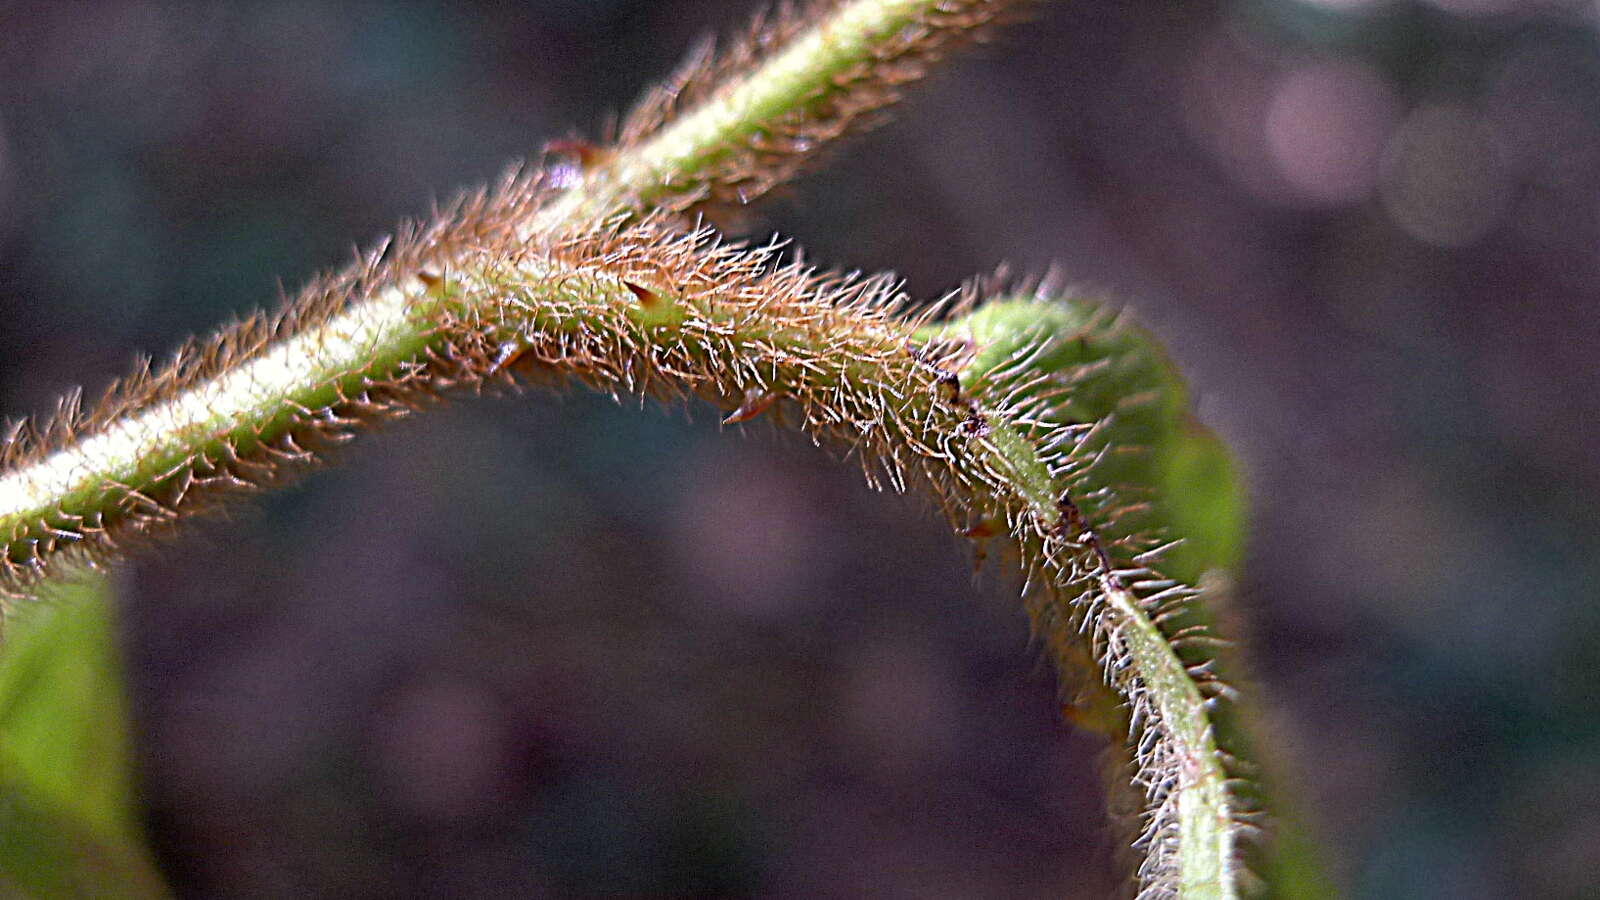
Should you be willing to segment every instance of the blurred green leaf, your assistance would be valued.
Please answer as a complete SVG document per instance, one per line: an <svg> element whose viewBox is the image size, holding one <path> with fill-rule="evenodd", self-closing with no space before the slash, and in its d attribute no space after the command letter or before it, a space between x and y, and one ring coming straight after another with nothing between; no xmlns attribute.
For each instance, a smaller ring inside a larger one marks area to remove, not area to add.
<svg viewBox="0 0 1600 900"><path fill-rule="evenodd" d="M1078 503L1087 511L1137 498L1149 509L1129 525L1108 519L1096 527L1115 538L1146 533L1181 542L1163 552L1158 565L1163 575L1207 590L1207 600L1165 613L1164 627L1170 635L1210 622L1216 611L1226 609L1229 579L1214 576L1236 574L1245 554L1247 519L1246 495L1233 458L1224 444L1191 414L1188 386L1157 338L1125 317L1078 298L995 298L964 316L923 328L919 339L969 341L974 353L960 372L963 388L988 389L992 396L1048 399L1046 406L1032 415L1059 424L1102 423L1075 452L1086 458L1102 450L1112 451L1094 467L1096 486L1113 489L1106 499L1094 500L1095 491L1086 487ZM1240 779L1231 790L1245 808L1272 808L1274 836L1270 853L1254 846L1246 850L1250 867L1263 878L1263 896L1316 900L1336 896L1315 844L1290 797L1276 787L1280 775L1268 765L1251 779ZM1262 758L1248 743L1246 702L1217 707L1210 714L1220 740L1230 752L1249 760ZM1206 663L1238 681L1242 664L1233 650L1179 649L1187 664ZM1086 707L1076 712L1076 723L1108 734L1128 726L1109 724L1106 710Z"/></svg>
<svg viewBox="0 0 1600 900"><path fill-rule="evenodd" d="M129 763L127 717L113 629L113 607L105 580L97 577L51 588L37 601L19 606L10 618L0 656L0 889L5 895L45 899L85 897L153 898L169 896L142 841L134 804Z"/></svg>

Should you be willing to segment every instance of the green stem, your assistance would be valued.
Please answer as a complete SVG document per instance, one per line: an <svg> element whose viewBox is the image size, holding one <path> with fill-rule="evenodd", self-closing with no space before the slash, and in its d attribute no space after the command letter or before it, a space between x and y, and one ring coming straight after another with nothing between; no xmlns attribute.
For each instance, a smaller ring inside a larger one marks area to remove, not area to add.
<svg viewBox="0 0 1600 900"><path fill-rule="evenodd" d="M1080 527L1075 533L1061 510L1072 491L1064 479L1052 476L1039 447L1004 420L992 424L994 432L990 445L1006 470L1015 473L1014 489L1041 527L1043 549L1038 552L1050 571L1054 604L1071 604L1075 597L1058 589L1082 580L1086 568L1095 584L1094 598L1103 607L1098 616L1073 609L1051 609L1052 615L1035 617L1052 642L1078 640L1077 635L1059 635L1060 623L1078 621L1088 614L1098 642L1112 648L1105 653L1109 679L1134 708L1133 720L1145 720L1131 740L1151 735L1153 743L1136 761L1139 777L1144 782L1155 817L1145 825L1147 842L1168 840L1167 828L1177 837L1177 881L1183 897L1234 897L1237 874L1234 820L1225 770L1206 702L1177 651L1150 616L1136 594L1123 583L1098 536ZM1048 545L1062 538L1088 550L1088 564L1074 567L1071 550L1051 549ZM973 399L999 406L1003 400L986 396L980 388ZM1125 659L1130 675L1117 676Z"/></svg>
<svg viewBox="0 0 1600 900"><path fill-rule="evenodd" d="M280 322L249 326L210 350L195 351L149 385L127 388L128 412L79 425L69 416L42 449L0 448L0 593L22 590L68 561L110 557L120 540L156 529L230 490L255 490L315 459L322 444L348 436L369 420L403 412L443 389L504 377L507 368L534 366L611 391L674 396L694 392L726 407L781 400L813 438L859 453L871 476L929 489L953 520L982 509L1013 523L1026 568L1045 572L1066 599L1093 538L1071 532L1061 505L1069 487L1052 470L1038 437L1012 415L1008 397L983 392L950 397L947 362L920 352L913 322L900 319L884 284L839 283L771 269L767 255L709 249L702 238L673 237L645 226L614 233L596 223L691 203L710 185L737 186L753 174L726 167L731 158L754 165L758 192L812 154L811 139L827 139L890 99L905 72L888 64L939 48L941 34L968 34L1006 4L993 0L856 0L836 5L825 17L661 127L617 149L564 194L545 193L535 181L518 183L396 248L389 258L312 292ZM1180 657L1100 552L1092 625L1125 668L1109 678L1134 711L1145 787L1163 825L1151 836L1150 857L1185 897L1233 896L1230 802L1204 701ZM1081 611L1041 619L1041 629L1055 643L1083 640L1070 625ZM779 158L752 149L775 135L789 141Z"/></svg>
<svg viewBox="0 0 1600 900"><path fill-rule="evenodd" d="M647 230L581 238L512 259L490 251L464 254L456 268L404 290L394 285L360 308L364 316L341 315L270 352L41 463L8 476L4 484L39 490L58 484L57 495L33 499L32 515L57 524L82 514L78 505L106 497L106 488L73 481L75 467L93 466L158 497L183 452L241 458L308 424L303 409L318 403L312 419L341 416L357 391L391 384L414 364L419 350L373 354L400 345L400 336L480 374L499 364L535 365L613 392L696 393L729 407L751 391L770 392L798 410L801 426L817 439L858 452L864 464L902 490L909 481L931 491L954 518L969 509L998 509L1024 533L1045 538L1040 560L1063 586L1075 580L1063 548L1062 488L1045 463L1042 449L1006 416L1004 399L977 395L952 403L940 361L920 357L913 340L914 323L897 318L885 288L813 280L770 267L765 255L708 251L702 241ZM1153 713L1144 727L1163 748L1149 753L1178 767L1145 775L1155 802L1177 806L1178 882L1193 896L1229 896L1229 807L1202 700L1169 644L1111 572L1100 572L1107 613L1096 620L1096 628L1127 646L1131 673L1114 685L1138 707L1147 700ZM1052 641L1077 639L1059 617Z"/></svg>
<svg viewBox="0 0 1600 900"><path fill-rule="evenodd" d="M712 289L686 294L651 286L658 319L664 306L676 311L667 325L641 325L636 289L617 271L635 271L658 287L685 280L674 265L651 272L648 252L630 260L627 246L587 249L584 260L493 273L481 289L514 297L493 331L493 341L516 340L543 365L610 391L628 388L609 348L628 347L631 378L693 391L727 405L749 390L777 392L800 408L800 425L817 439L864 451L864 462L881 464L898 486L910 480L931 491L953 519L972 509L997 509L1018 525L1031 560L1048 570L1060 606L1078 599L1068 586L1091 579L1096 613L1060 608L1036 621L1052 643L1082 641L1073 624L1088 614L1099 642L1112 648L1105 655L1112 683L1134 708L1139 774L1155 813L1146 836L1157 868L1175 868L1150 879L1179 888L1182 897L1234 897L1239 875L1235 843L1236 819L1208 705L1179 653L1120 574L1100 538L1063 514L1073 489L1068 478L1052 473L1045 450L1014 420L1010 398L980 386L954 401L942 376L946 369L906 351L912 328L871 305L855 314L840 313L826 295L812 296L803 288L787 296L745 278L747 271L687 280L712 282ZM804 328L801 323L824 313L832 317L826 330ZM559 285L560 297L551 297L543 285ZM766 315L750 314L758 301ZM863 421L875 431L863 437Z"/></svg>
<svg viewBox="0 0 1600 900"><path fill-rule="evenodd" d="M352 294L332 312L295 313L306 325L282 340L241 340L222 362L190 356L156 380L165 383L128 415L85 429L61 420L42 430L67 436L30 449L0 434L0 589L40 577L56 556L94 558L129 522L137 531L175 516L196 477L253 484L250 465L283 467L301 455L297 437L311 438L309 424L332 436L343 418L393 414L406 404L386 399L404 381L440 382L472 377L457 367L438 378L429 355L445 350L437 333L438 304L416 279L429 267L436 272L456 268L460 246L481 249L488 232L500 256L511 256L558 233L582 233L601 221L695 192L696 171L708 172L753 137L813 114L817 106L856 95L858 112L892 99L893 85L873 61L936 48L990 21L1008 0L855 0L837 5L790 41L712 91L703 102L664 123L650 138L618 149L579 184L555 196L523 181L430 233L431 246L399 248L384 269L348 279ZM771 165L782 168L815 151L808 146ZM841 134L846 121L838 121L812 143ZM329 305L311 289L300 305ZM249 458L258 446L268 449L270 461ZM196 380L194 372L222 370L213 377Z"/></svg>
<svg viewBox="0 0 1600 900"><path fill-rule="evenodd" d="M798 31L779 51L763 59L756 74L727 83L696 106L585 175L582 190L573 191L541 213L531 225L535 232L601 221L625 209L642 210L675 205L674 195L695 199L705 183L718 177L731 183L731 200L745 204L791 174L794 166L897 97L898 85L921 75L926 60L955 38L971 35L994 20L1015 0L856 0L839 4L829 15ZM760 150L761 160L719 172L731 157L748 152L765 140L782 145L780 150Z"/></svg>
<svg viewBox="0 0 1600 900"><path fill-rule="evenodd" d="M308 411L332 412L341 401L360 400L370 383L393 384L437 340L432 322L442 301L417 284L411 292L391 287L320 325L293 335L260 354L160 403L128 416L32 464L8 471L0 479L0 534L7 537L5 560L22 568L44 565L55 550L70 552L116 522L117 515L162 517L176 514L194 480L211 476L247 479L247 472L211 472L212 464L234 459L250 459L262 446L290 454L293 449L274 446L301 425Z"/></svg>

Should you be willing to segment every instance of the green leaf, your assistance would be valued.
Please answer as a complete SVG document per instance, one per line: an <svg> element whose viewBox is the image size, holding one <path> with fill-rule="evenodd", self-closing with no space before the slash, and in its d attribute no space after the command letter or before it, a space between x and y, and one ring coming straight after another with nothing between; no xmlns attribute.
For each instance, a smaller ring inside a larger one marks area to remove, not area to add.
<svg viewBox="0 0 1600 900"><path fill-rule="evenodd" d="M1118 449L1097 467L1096 482L1151 504L1150 514L1107 526L1111 532L1143 533L1181 542L1163 554L1162 571L1186 583L1195 585L1208 570L1235 570L1244 555L1246 502L1230 455L1224 445L1188 412L1188 387L1155 338L1123 317L1080 299L1031 297L1024 299L993 299L962 317L928 327L919 336L924 340L969 340L975 354L960 371L963 389L990 396L1007 396L1019 401L1053 391L1042 418L1059 423L1105 423L1095 440L1080 451L1085 454L1109 446ZM1036 380L1041 373L1055 376L1049 381Z"/></svg>
<svg viewBox="0 0 1600 900"><path fill-rule="evenodd" d="M103 578L94 578L52 587L36 601L23 604L9 621L0 660L0 888L6 895L46 899L85 897L154 898L169 896L141 839L129 765L127 717L114 632L110 594Z"/></svg>
<svg viewBox="0 0 1600 900"><path fill-rule="evenodd" d="M1128 320L1091 302L1042 294L997 297L961 315L923 328L918 340L942 343L957 353L961 392L1022 411L1033 444L1048 445L1052 427L1086 428L1081 441L1049 467L1070 482L1076 502L1108 546L1142 547L1177 542L1161 551L1156 564L1162 576L1205 590L1202 598L1162 613L1162 627L1167 635L1210 626L1217 610L1225 604L1229 578L1208 578L1213 574L1235 574L1245 554L1246 504L1236 466L1224 444L1190 414L1188 388L1157 339ZM1277 777L1270 766L1231 780L1231 801L1239 810L1274 809L1271 850L1249 845L1243 855L1262 881L1263 895L1315 899L1334 895L1304 823L1283 802L1269 802ZM1232 702L1208 709L1207 719L1218 746L1237 759L1260 759L1249 745L1243 706ZM1172 646L1185 666L1199 665L1234 680L1242 664L1234 650L1204 645ZM1073 719L1108 734L1129 723L1103 698L1088 694ZM1186 890L1217 883L1202 858ZM1047 498L1062 487L1045 475L1045 485L1028 491ZM1119 566L1133 563L1127 550L1113 550ZM1092 462L1081 469L1067 464Z"/></svg>

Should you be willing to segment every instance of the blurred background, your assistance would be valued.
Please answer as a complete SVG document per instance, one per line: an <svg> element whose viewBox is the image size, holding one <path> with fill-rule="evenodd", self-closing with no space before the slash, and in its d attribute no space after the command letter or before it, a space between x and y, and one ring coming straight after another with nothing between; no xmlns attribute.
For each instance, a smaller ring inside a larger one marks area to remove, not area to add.
<svg viewBox="0 0 1600 900"><path fill-rule="evenodd" d="M836 152L832 165L751 212L745 234L788 233L829 266L896 270L927 298L1005 260L1024 272L1056 263L1084 288L1128 307L1165 340L1193 383L1199 415L1237 448L1254 500L1254 551L1241 580L1241 601L1277 751L1345 889L1359 897L1590 897L1600 837L1600 534L1594 500L1600 490L1600 69L1594 4L1513 0L1249 0L1182 2L1059 2L916 90L893 124ZM576 392L467 401L358 441L339 465L125 569L123 633L148 826L172 882L188 897L1105 897L1114 891L1116 839L1103 825L1095 739L1062 727L1052 683L1003 576L973 576L971 554L914 500L869 493L856 470L765 424L720 430L711 409L637 411ZM740 25L753 4L694 0L552 0L519 4L0 2L0 411L39 412L73 384L96 391L138 352L160 353L293 287L457 188L482 183L553 136L592 135L703 34Z"/></svg>

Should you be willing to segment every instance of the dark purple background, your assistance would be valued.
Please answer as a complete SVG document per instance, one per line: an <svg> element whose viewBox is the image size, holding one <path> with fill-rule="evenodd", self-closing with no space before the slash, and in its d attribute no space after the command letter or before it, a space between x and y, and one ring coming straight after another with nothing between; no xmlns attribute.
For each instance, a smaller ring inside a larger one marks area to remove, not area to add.
<svg viewBox="0 0 1600 900"><path fill-rule="evenodd" d="M1237 0L1231 3L1061 2L918 90L896 120L751 216L750 235L783 230L828 265L899 271L925 297L1006 260L1027 271L1055 263L1162 334L1194 382L1199 413L1239 450L1254 498L1254 546L1241 589L1276 739L1342 884L1367 897L1582 896L1600 848L1600 738L1592 711L1600 679L1600 537L1593 500L1600 491L1600 67L1593 5L1489 0ZM712 411L638 413L592 397L535 395L466 402L360 441L340 466L128 569L126 640L150 827L175 884L193 897L795 896L1101 897L1111 889L1113 841L1101 824L1093 739L1060 728L1052 684L1002 578L971 579L967 551L911 501L871 495L853 470L762 424L719 434ZM128 362L263 303L428 205L572 129L591 134L704 32L740 23L748 3L567 0L526 4L0 3L0 396L6 413L40 410L71 384L101 385Z"/></svg>

